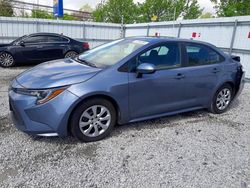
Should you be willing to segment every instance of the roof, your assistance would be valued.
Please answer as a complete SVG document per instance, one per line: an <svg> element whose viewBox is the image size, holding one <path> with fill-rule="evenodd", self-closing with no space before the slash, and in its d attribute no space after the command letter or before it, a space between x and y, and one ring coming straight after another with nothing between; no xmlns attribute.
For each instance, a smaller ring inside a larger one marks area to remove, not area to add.
<svg viewBox="0 0 250 188"><path fill-rule="evenodd" d="M133 38L137 40L143 40L149 42L157 43L158 42L166 42L173 41L177 42L175 41L184 42L194 42L200 44L204 44L209 45L214 47L215 46L211 44L206 42L190 39L186 39L174 37L162 36L158 37L146 36L141 36L137 37L126 37L129 38Z"/></svg>
<svg viewBox="0 0 250 188"><path fill-rule="evenodd" d="M34 33L29 35L29 36L42 35L55 36L62 36L67 37L62 34L52 33L44 32L40 32L38 33Z"/></svg>

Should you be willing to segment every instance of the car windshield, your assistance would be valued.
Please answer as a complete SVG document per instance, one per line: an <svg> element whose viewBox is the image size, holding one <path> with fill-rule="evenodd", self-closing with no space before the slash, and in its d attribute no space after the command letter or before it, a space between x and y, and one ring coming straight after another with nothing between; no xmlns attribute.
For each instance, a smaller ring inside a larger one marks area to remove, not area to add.
<svg viewBox="0 0 250 188"><path fill-rule="evenodd" d="M79 60L86 63L86 62L100 68L103 68L111 66L115 64L136 50L143 46L147 44L148 42L142 40L128 39L120 39L100 46L88 51L87 51L79 56L78 59Z"/></svg>
<svg viewBox="0 0 250 188"><path fill-rule="evenodd" d="M26 37L28 35L24 35L24 36L18 38L13 41L12 40L12 44L16 44Z"/></svg>

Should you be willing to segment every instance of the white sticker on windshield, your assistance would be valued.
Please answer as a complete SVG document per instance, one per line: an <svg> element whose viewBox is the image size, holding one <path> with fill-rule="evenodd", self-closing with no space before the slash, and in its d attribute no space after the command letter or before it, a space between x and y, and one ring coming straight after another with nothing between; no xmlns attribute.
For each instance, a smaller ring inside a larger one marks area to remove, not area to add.
<svg viewBox="0 0 250 188"><path fill-rule="evenodd" d="M140 44L140 45L144 45L148 44L148 42L139 40L134 40L133 43Z"/></svg>

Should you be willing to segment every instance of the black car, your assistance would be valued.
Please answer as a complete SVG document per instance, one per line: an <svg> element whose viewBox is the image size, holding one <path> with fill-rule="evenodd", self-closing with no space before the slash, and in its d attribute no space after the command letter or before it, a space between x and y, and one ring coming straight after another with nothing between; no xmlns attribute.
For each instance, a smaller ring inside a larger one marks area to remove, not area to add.
<svg viewBox="0 0 250 188"><path fill-rule="evenodd" d="M34 34L26 35L17 39L9 44L0 44L0 66L5 67L10 67L16 64L21 63L39 63L43 62L57 59L74 57L78 54L83 52L89 50L89 44L85 42L80 42L60 34L44 33L38 33Z"/></svg>

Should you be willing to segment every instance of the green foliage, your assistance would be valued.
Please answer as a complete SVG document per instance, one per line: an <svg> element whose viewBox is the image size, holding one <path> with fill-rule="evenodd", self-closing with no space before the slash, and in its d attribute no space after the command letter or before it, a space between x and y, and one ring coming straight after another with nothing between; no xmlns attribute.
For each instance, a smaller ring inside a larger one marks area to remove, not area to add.
<svg viewBox="0 0 250 188"><path fill-rule="evenodd" d="M197 0L187 0L185 3L183 10L183 18L186 19L195 19L199 17L199 15L200 17L203 11L203 9L201 9L199 5Z"/></svg>
<svg viewBox="0 0 250 188"><path fill-rule="evenodd" d="M221 1L215 0L210 0L215 3L215 7L217 11L218 16L222 17L226 16L225 17L237 16L250 15L250 0L219 0Z"/></svg>
<svg viewBox="0 0 250 188"><path fill-rule="evenodd" d="M201 15L202 11L199 6L197 0L147 0L143 3L134 4L132 0L109 0L103 4L99 4L96 9L93 13L93 20L100 22L106 22L121 23L122 15L124 18L124 23L145 22L151 22L152 17L155 16L158 18L154 21L168 21L177 19L178 17L182 17L185 19L193 19L197 18Z"/></svg>
<svg viewBox="0 0 250 188"><path fill-rule="evenodd" d="M14 14L13 8L9 0L0 0L0 16L4 16L9 17L13 16Z"/></svg>
<svg viewBox="0 0 250 188"><path fill-rule="evenodd" d="M34 18L49 19L55 19L54 15L51 13L47 11L39 9L34 9L36 10L32 10L31 16L29 17ZM64 16L60 19L65 20L79 20L78 18L73 15L66 13L64 13Z"/></svg>
<svg viewBox="0 0 250 188"><path fill-rule="evenodd" d="M52 13L50 13L47 11L38 9L34 9L33 11L32 9L31 16L32 18L36 18L49 19L53 19L54 18Z"/></svg>
<svg viewBox="0 0 250 188"><path fill-rule="evenodd" d="M99 22L107 22L118 23L122 23L122 19L124 23L134 23L136 19L137 13L136 15L137 9L136 3L135 5L133 1L134 0L109 0L104 4L99 4L96 9L93 13L93 20Z"/></svg>
<svg viewBox="0 0 250 188"><path fill-rule="evenodd" d="M75 16L67 13L64 13L64 17L63 15L62 20L78 20L80 19Z"/></svg>
<svg viewBox="0 0 250 188"><path fill-rule="evenodd" d="M205 13L203 13L200 17L201 19L214 18L214 17L211 13L207 12Z"/></svg>

